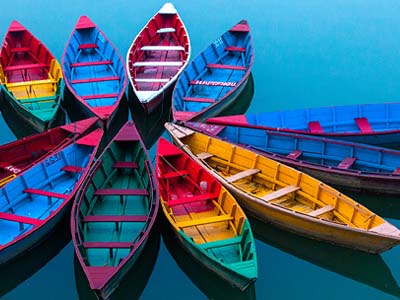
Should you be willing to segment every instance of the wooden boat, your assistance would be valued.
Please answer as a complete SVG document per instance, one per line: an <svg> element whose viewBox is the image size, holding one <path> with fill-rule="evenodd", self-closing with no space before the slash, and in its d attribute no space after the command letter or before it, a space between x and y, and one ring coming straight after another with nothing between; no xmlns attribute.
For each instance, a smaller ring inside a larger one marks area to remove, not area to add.
<svg viewBox="0 0 400 300"><path fill-rule="evenodd" d="M66 45L62 58L62 68L64 75L66 86L64 100L68 109L69 114L72 120L95 116L102 120L108 128L111 121L115 117L119 103L124 96L127 83L127 77L125 71L125 65L118 51L111 42L99 28L86 16L81 16L76 24Z"/></svg>
<svg viewBox="0 0 400 300"><path fill-rule="evenodd" d="M28 251L54 229L57 224L69 214L71 208L72 200L86 175L93 160L101 137L103 133L102 129L97 129L82 137L72 144L55 152L26 171L0 189L0 222L2 230L0 234L0 263L4 264Z"/></svg>
<svg viewBox="0 0 400 300"><path fill-rule="evenodd" d="M244 148L171 123L166 123L166 128L178 145L183 148L195 159L200 162L232 192L237 198L242 207L255 217L265 222L269 222L288 230L312 238L371 253L379 253L391 248L400 242L400 230L351 198L315 178Z"/></svg>
<svg viewBox="0 0 400 300"><path fill-rule="evenodd" d="M100 299L107 299L117 287L140 254L148 239L149 234L154 224L158 209L158 193L151 161L133 122L129 120L121 129L98 158L82 188L73 207L71 217L71 232L76 255L92 289Z"/></svg>
<svg viewBox="0 0 400 300"><path fill-rule="evenodd" d="M0 187L17 177L17 175L23 172L34 165L48 155L50 155L58 149L68 146L94 126L97 120L96 118L93 118L53 128L41 133L36 134L8 143L0 146Z"/></svg>
<svg viewBox="0 0 400 300"><path fill-rule="evenodd" d="M130 99L136 97L144 110L148 114L152 113L156 108L162 102L171 96L172 90L177 79L189 62L191 52L189 36L187 31L177 11L172 3L166 3L147 23L133 41L128 51L126 61L127 71L130 82L129 91ZM131 107L135 106L132 102Z"/></svg>
<svg viewBox="0 0 400 300"><path fill-rule="evenodd" d="M60 108L61 97L64 87L64 83L60 66L53 54L47 49L45 45L34 36L22 25L18 22L13 20L4 38L0 52L0 82L2 86L2 91L3 105L15 115L14 118L16 122L22 122L32 127L32 132L35 133L41 132L49 128L64 124L65 120L64 112Z"/></svg>
<svg viewBox="0 0 400 300"><path fill-rule="evenodd" d="M207 120L208 123L223 125L236 125L261 128L275 131L305 134L352 141L362 143L388 147L399 147L400 143L400 103L376 103L374 104L361 104L325 107L301 109L283 111L269 112L218 117L214 117Z"/></svg>
<svg viewBox="0 0 400 300"><path fill-rule="evenodd" d="M156 160L156 172L159 185L161 205L165 215L178 239L191 255L215 273L219 275L226 281L242 290L246 289L254 283L257 277L257 263L254 239L248 219L232 195L210 174L200 165L192 159L184 152L161 137L158 142Z"/></svg>
<svg viewBox="0 0 400 300"><path fill-rule="evenodd" d="M230 126L189 122L184 125L206 134L226 140L230 142L244 146L262 155L295 168L338 188L359 192L400 196L400 151L386 148L340 140L330 139L322 137L306 135L239 126Z"/></svg>
<svg viewBox="0 0 400 300"><path fill-rule="evenodd" d="M250 29L246 20L242 20L226 32L210 45L191 62L179 78L173 91L172 100L172 105L173 119L176 121L203 121L207 118L216 116L239 99L249 83L249 78L252 69L254 58L254 52Z"/></svg>

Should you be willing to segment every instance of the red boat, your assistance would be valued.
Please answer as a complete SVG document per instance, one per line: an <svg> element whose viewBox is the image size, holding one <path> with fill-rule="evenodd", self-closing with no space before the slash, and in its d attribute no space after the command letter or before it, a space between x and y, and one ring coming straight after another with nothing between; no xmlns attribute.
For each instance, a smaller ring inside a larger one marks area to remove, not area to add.
<svg viewBox="0 0 400 300"><path fill-rule="evenodd" d="M146 113L150 113L154 111L158 105L170 96L174 85L178 77L189 62L191 52L189 36L187 31L174 6L170 3L166 3L149 21L143 28L133 41L128 51L126 64L128 76L130 81L129 92L129 96L131 103L136 97Z"/></svg>
<svg viewBox="0 0 400 300"><path fill-rule="evenodd" d="M89 131L89 129L93 127L97 120L97 118L90 118L78 122L53 128L42 133L35 134L0 146L0 187L12 180L19 174L26 170L50 154L57 150L67 146L73 142L73 141Z"/></svg>

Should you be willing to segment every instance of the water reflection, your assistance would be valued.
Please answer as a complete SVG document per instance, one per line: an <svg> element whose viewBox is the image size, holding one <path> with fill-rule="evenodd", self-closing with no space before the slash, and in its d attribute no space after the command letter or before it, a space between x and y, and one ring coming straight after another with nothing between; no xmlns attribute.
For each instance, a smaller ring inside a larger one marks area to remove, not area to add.
<svg viewBox="0 0 400 300"><path fill-rule="evenodd" d="M0 266L0 298L12 290L24 281L29 278L43 267L65 247L71 239L70 234L69 219L66 217L56 226L53 232L46 237L41 243L30 249L30 251L23 255L17 257L17 259L7 264Z"/></svg>
<svg viewBox="0 0 400 300"><path fill-rule="evenodd" d="M251 221L253 232L256 238L280 250L328 270L349 278L395 296L400 297L400 288L392 274L390 269L380 255L375 255L340 247L326 243L313 240L293 234L289 232L281 230L273 226L252 218Z"/></svg>
<svg viewBox="0 0 400 300"><path fill-rule="evenodd" d="M162 225L161 229L163 240L169 252L181 269L200 290L211 300L221 300L225 299L236 300L256 300L255 285L253 285L243 292L229 284L220 277L208 269L191 256L191 255L181 244L174 234L167 221L163 216L162 219Z"/></svg>
<svg viewBox="0 0 400 300"><path fill-rule="evenodd" d="M144 248L143 251L131 269L121 281L119 286L107 300L135 300L139 298L145 288L154 268L158 255L160 243L160 233L156 226L149 235L149 239ZM85 275L75 255L74 257L74 266L76 286L79 297L79 300L98 300L97 296L91 290Z"/></svg>

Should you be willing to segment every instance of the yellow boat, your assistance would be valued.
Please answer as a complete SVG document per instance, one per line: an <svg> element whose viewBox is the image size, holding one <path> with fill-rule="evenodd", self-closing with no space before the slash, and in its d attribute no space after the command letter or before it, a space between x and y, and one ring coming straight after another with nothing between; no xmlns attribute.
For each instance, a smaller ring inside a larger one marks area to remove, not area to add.
<svg viewBox="0 0 400 300"><path fill-rule="evenodd" d="M200 162L234 194L241 205L248 213L261 220L308 237L371 253L379 253L387 250L400 243L400 230L354 200L313 177L239 146L206 135L172 123L166 123L165 126L175 143L187 152L191 157Z"/></svg>

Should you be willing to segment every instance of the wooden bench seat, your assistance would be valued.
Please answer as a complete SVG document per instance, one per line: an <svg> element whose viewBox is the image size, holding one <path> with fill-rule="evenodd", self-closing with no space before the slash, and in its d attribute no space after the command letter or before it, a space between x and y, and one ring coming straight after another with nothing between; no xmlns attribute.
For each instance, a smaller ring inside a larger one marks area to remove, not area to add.
<svg viewBox="0 0 400 300"><path fill-rule="evenodd" d="M11 49L11 53L22 52L27 52L31 51L31 48L27 47L15 47Z"/></svg>
<svg viewBox="0 0 400 300"><path fill-rule="evenodd" d="M45 221L34 218L23 216L12 214L10 213L0 212L0 220L5 220L10 221L27 224L32 225L36 225L36 226L41 224Z"/></svg>
<svg viewBox="0 0 400 300"><path fill-rule="evenodd" d="M88 215L84 217L83 216L82 222L145 222L148 220L148 216L144 215L137 216L121 215Z"/></svg>
<svg viewBox="0 0 400 300"><path fill-rule="evenodd" d="M99 47L97 44L93 43L87 43L85 44L80 44L78 47L79 50L86 49L95 49Z"/></svg>
<svg viewBox="0 0 400 300"><path fill-rule="evenodd" d="M112 168L123 169L136 169L138 168L138 164L135 162L117 161L113 164Z"/></svg>
<svg viewBox="0 0 400 300"><path fill-rule="evenodd" d="M145 189L119 189L110 188L106 189L99 189L94 192L94 195L99 196L148 196L149 194L147 190Z"/></svg>
<svg viewBox="0 0 400 300"><path fill-rule="evenodd" d="M214 103L215 101L215 99L213 98L208 98L192 97L183 97L183 100L189 102L195 102L210 103Z"/></svg>
<svg viewBox="0 0 400 300"><path fill-rule="evenodd" d="M353 165L357 158L353 158L348 157L344 158L338 165L337 168L344 169L348 169Z"/></svg>
<svg viewBox="0 0 400 300"><path fill-rule="evenodd" d="M315 210L308 213L307 213L308 215L316 217L323 214L331 211L335 209L334 208L332 205L327 205L325 206L324 206L320 208Z"/></svg>
<svg viewBox="0 0 400 300"><path fill-rule="evenodd" d="M175 28L169 27L165 28L160 28L156 31L158 34L167 33L174 33L176 31Z"/></svg>
<svg viewBox="0 0 400 300"><path fill-rule="evenodd" d="M287 158L296 159L302 155L302 151L300 150L295 150L293 151L286 156Z"/></svg>
<svg viewBox="0 0 400 300"><path fill-rule="evenodd" d="M66 199L70 196L66 194L64 194L48 191L38 189L28 188L23 190L26 193L34 194L39 195L55 198Z"/></svg>
<svg viewBox="0 0 400 300"><path fill-rule="evenodd" d="M3 69L5 72L21 70L28 69L35 69L46 68L47 66L46 64L42 63L37 63L35 64L27 64L11 66L7 66Z"/></svg>
<svg viewBox="0 0 400 300"><path fill-rule="evenodd" d="M112 248L131 248L135 246L135 243L129 242L83 242L82 244L84 248L101 248L105 249Z"/></svg>
<svg viewBox="0 0 400 300"><path fill-rule="evenodd" d="M165 83L169 81L171 79L163 78L136 78L134 79L136 82L143 83Z"/></svg>
<svg viewBox="0 0 400 300"><path fill-rule="evenodd" d="M144 46L139 50L146 51L184 51L185 49L184 47L180 46L157 46L147 45L149 46Z"/></svg>
<svg viewBox="0 0 400 300"><path fill-rule="evenodd" d="M301 188L299 186L291 185L290 185L285 187L267 194L261 197L260 198L268 202L286 195L291 193L295 192Z"/></svg>
<svg viewBox="0 0 400 300"><path fill-rule="evenodd" d="M258 169L248 169L233 175L225 178L229 183L232 183L239 180L249 176L251 176L261 171Z"/></svg>
<svg viewBox="0 0 400 300"><path fill-rule="evenodd" d="M241 52L246 52L246 49L242 47L232 46L227 46L225 49L225 51Z"/></svg>
<svg viewBox="0 0 400 300"><path fill-rule="evenodd" d="M206 193L204 194L194 195L190 197L179 198L177 199L168 201L167 204L170 206L174 206L178 205L187 204L200 201L211 200L218 198L218 194L214 193Z"/></svg>
<svg viewBox="0 0 400 300"><path fill-rule="evenodd" d="M82 99L86 100L99 99L111 98L115 98L119 96L119 94L115 93L110 93L108 94L102 94L88 95L82 96L81 95Z"/></svg>
<svg viewBox="0 0 400 300"><path fill-rule="evenodd" d="M229 215L220 215L218 216L210 217L192 220L186 221L181 221L176 223L177 226L181 228L183 228L195 226L210 224L218 222L229 221L233 220L233 217Z"/></svg>
<svg viewBox="0 0 400 300"><path fill-rule="evenodd" d="M89 61L83 62L71 63L70 66L71 68L78 67L94 66L109 65L113 64L114 63L110 60L104 60L100 61Z"/></svg>
<svg viewBox="0 0 400 300"><path fill-rule="evenodd" d="M183 62L181 61L138 61L140 62L136 62L131 66L136 67L178 67L182 66Z"/></svg>
<svg viewBox="0 0 400 300"><path fill-rule="evenodd" d="M222 69L237 70L246 71L246 67L244 66L231 65L221 64L207 64L207 67L210 68Z"/></svg>
<svg viewBox="0 0 400 300"><path fill-rule="evenodd" d="M189 171L187 170L178 170L180 171L169 172L164 174L163 177L165 179L170 179L178 177L183 177L189 174Z"/></svg>
<svg viewBox="0 0 400 300"><path fill-rule="evenodd" d="M242 240L243 239L239 236L235 237L226 239L213 241L200 244L197 244L197 246L201 248L206 250L212 248L216 248L234 245L237 244L239 244Z"/></svg>
<svg viewBox="0 0 400 300"><path fill-rule="evenodd" d="M120 80L120 77L118 76L107 76L109 77L105 77L89 78L81 79L71 80L71 83L74 84L88 83L99 82L107 81Z"/></svg>
<svg viewBox="0 0 400 300"><path fill-rule="evenodd" d="M68 166L64 166L60 169L63 171L75 173L81 173L83 170L83 168L79 166L78 166L66 165Z"/></svg>
<svg viewBox="0 0 400 300"><path fill-rule="evenodd" d="M321 126L319 121L310 121L308 124L309 131L312 133L322 133L324 132L322 126Z"/></svg>
<svg viewBox="0 0 400 300"><path fill-rule="evenodd" d="M204 152L197 154L197 158L201 159L199 160L204 160L213 156L215 155L212 154L207 152Z"/></svg>
<svg viewBox="0 0 400 300"><path fill-rule="evenodd" d="M354 118L355 121L359 129L362 133L373 133L374 131L369 123L367 118L363 117L359 118Z"/></svg>

